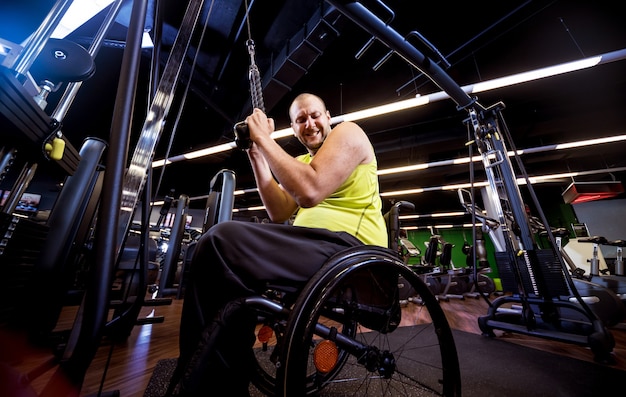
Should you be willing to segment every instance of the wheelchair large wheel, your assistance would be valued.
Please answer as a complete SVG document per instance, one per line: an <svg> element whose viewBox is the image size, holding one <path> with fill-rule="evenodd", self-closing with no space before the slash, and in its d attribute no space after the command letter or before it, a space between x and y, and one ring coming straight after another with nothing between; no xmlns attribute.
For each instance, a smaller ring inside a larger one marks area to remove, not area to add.
<svg viewBox="0 0 626 397"><path fill-rule="evenodd" d="M461 392L460 373L456 349L450 327L437 300L425 283L390 250L372 246L350 248L332 257L309 282L296 300L282 337L282 345L276 368L277 395L294 396L311 394L368 396L373 395L408 396L459 396ZM411 285L418 295L420 303L401 308L398 296L398 279L400 275Z"/></svg>

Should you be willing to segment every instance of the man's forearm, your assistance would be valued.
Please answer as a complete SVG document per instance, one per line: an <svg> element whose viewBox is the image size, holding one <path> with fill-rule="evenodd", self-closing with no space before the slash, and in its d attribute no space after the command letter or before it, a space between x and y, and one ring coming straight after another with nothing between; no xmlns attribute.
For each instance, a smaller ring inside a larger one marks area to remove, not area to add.
<svg viewBox="0 0 626 397"><path fill-rule="evenodd" d="M266 160L260 152L252 153L248 152L257 185L261 199L272 222L282 222L287 220L293 213L296 207L295 203L279 185L272 173Z"/></svg>

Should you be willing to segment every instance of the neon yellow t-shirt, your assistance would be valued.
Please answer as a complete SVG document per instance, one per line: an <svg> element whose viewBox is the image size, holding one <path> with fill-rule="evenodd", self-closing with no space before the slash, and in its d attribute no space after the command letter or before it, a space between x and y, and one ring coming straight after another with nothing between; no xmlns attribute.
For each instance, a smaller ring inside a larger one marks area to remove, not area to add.
<svg viewBox="0 0 626 397"><path fill-rule="evenodd" d="M350 233L366 244L388 247L387 229L382 214L382 202L379 193L376 158L368 164L360 164L341 186L332 194L316 206L311 208L299 208L294 221L294 226L325 228L334 231L342 231ZM301 161L308 164L312 159L309 153L296 158Z"/></svg>

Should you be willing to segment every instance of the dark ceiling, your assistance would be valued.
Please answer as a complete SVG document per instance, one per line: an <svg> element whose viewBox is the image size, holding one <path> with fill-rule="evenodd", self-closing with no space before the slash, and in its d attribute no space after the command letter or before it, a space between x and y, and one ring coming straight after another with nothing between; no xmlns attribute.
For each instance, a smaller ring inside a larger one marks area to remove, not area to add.
<svg viewBox="0 0 626 397"><path fill-rule="evenodd" d="M206 22L206 29L199 25L190 46L167 120L154 160L233 141L232 126L250 111L248 72L250 61L246 45L249 33L255 44L255 60L261 73L266 112L275 119L278 128L288 127L287 108L293 96L306 90L323 96L333 116L442 91L397 53L378 65L390 51L380 39L366 46L372 35L329 4L318 0L205 0L201 20ZM432 57L436 54L419 40L420 35L433 45L450 63L445 72L462 86L626 49L626 25L619 2L589 1L530 1L419 2L403 0L363 1L372 12L426 56ZM502 101L505 106L503 115L513 139L508 149L544 148L554 144L626 134L626 71L624 60L618 59L588 69L476 94L480 104L487 107ZM421 107L358 121L373 142L381 170L399 166L449 160L468 156L466 114L451 100L445 99ZM78 144L86 136L109 137L111 116L130 7L128 3L96 60L97 73L83 84L79 98L64 122L64 133ZM230 168L236 172L238 190L255 188L246 154L236 149L189 161L178 161L153 171L153 195L158 199L173 190L176 197L182 193L192 197L192 208L202 208L210 179L221 169ZM624 180L626 164L626 141L568 150L545 150L521 156L529 176L578 171L604 171L575 180ZM380 177L382 193L415 188L427 188L424 194L384 196L386 208L395 199L415 202L418 214L460 210L455 191L440 191L437 187L470 181L469 165L464 164ZM164 68L188 2L167 0L159 7L150 2L149 28L161 36L160 67ZM133 128L137 135L143 123L151 52L144 51ZM546 200L558 201L572 178L561 178L552 183L535 186L546 193ZM261 203L256 193L249 193L236 197L235 208L246 208ZM293 137L279 140L286 150L295 155L303 151ZM87 26L70 36L78 42L88 40L92 30ZM480 163L476 162L476 181L485 180ZM237 216L246 217L264 213L242 212ZM249 5L249 17L246 21L245 4ZM156 22L163 19L162 30Z"/></svg>

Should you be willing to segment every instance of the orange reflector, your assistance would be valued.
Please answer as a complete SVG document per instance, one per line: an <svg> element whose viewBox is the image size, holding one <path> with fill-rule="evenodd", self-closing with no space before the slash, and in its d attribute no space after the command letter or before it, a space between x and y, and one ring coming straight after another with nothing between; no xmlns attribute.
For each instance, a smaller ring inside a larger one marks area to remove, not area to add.
<svg viewBox="0 0 626 397"><path fill-rule="evenodd" d="M262 343L266 343L269 341L273 334L273 332L272 328L266 325L263 325L259 330L257 336L258 340Z"/></svg>
<svg viewBox="0 0 626 397"><path fill-rule="evenodd" d="M324 340L317 344L314 350L314 362L316 369L320 372L325 374L329 372L336 366L338 359L338 349L335 343L329 340Z"/></svg>

